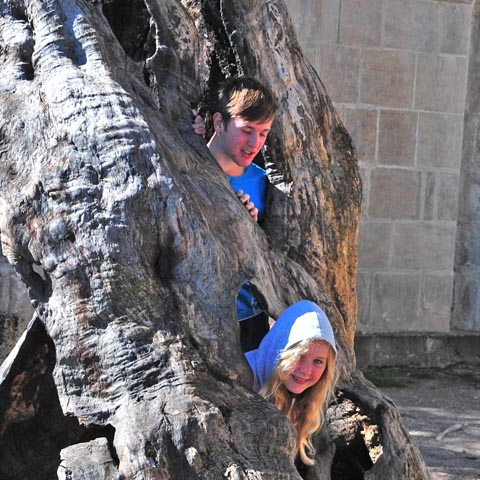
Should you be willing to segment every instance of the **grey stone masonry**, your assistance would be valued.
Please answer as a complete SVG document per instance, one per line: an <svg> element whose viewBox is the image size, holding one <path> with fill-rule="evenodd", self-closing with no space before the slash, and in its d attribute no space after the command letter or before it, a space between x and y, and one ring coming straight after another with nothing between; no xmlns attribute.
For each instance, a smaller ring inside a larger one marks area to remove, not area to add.
<svg viewBox="0 0 480 480"><path fill-rule="evenodd" d="M382 0L342 0L341 5L341 14L339 24L339 43L345 45L352 45L360 47L377 47L381 45L382 29ZM359 25L368 25L368 28L358 28ZM329 3L327 2L317 2L320 3Z"/></svg>
<svg viewBox="0 0 480 480"><path fill-rule="evenodd" d="M411 107L413 99L415 74L415 54L410 52L398 51L370 50L364 50L362 58L362 68L360 102L364 104L387 107L406 108Z"/></svg>
<svg viewBox="0 0 480 480"><path fill-rule="evenodd" d="M379 130L378 153L378 164L385 165L412 167L415 165L415 148L418 118L418 114L410 111L396 110L384 110L380 111Z"/></svg>
<svg viewBox="0 0 480 480"><path fill-rule="evenodd" d="M349 108L345 110L344 121L346 127L355 140L355 144L358 154L358 156L362 158L364 164L373 164L375 161L378 114L379 112L375 109Z"/></svg>
<svg viewBox="0 0 480 480"><path fill-rule="evenodd" d="M384 40L383 47L404 50L415 52L424 51L434 51L437 34L436 23L439 15L438 4L434 2L420 2L417 0L386 0L384 3Z"/></svg>
<svg viewBox="0 0 480 480"><path fill-rule="evenodd" d="M465 100L466 68L466 58L458 56L421 53L417 57L417 67L415 97L415 109L439 112L458 113L463 113Z"/></svg>
<svg viewBox="0 0 480 480"><path fill-rule="evenodd" d="M373 219L377 218L386 219L406 219L411 220L420 218L420 197L421 177L420 172L393 168L377 168L371 171L371 177L370 190L368 194L369 200L368 216Z"/></svg>
<svg viewBox="0 0 480 480"><path fill-rule="evenodd" d="M333 96L341 102L348 103L357 103L359 94L359 82L361 58L361 50L356 48L332 45L321 45L316 52L315 57L317 61L316 69L324 83L331 85L330 90ZM336 78L335 72L343 72L341 77Z"/></svg>
<svg viewBox="0 0 480 480"><path fill-rule="evenodd" d="M436 113L429 113L421 112L419 116L417 138L417 160L418 164L432 170L443 169L452 169L457 172L459 171L461 158L463 115Z"/></svg>
<svg viewBox="0 0 480 480"><path fill-rule="evenodd" d="M404 332L448 332L457 329L480 331L480 260L480 221L480 168L478 164L480 135L480 22L473 17L480 8L480 0L336 0L286 0L301 45L323 82L355 144L360 164L364 191L358 250L359 268L357 287L359 310L358 332L366 334ZM452 320L452 307L471 302L478 297L478 308L466 307ZM463 219L466 231L458 232L458 219ZM468 215L459 215L467 201ZM463 278L457 280L454 265Z"/></svg>
<svg viewBox="0 0 480 480"><path fill-rule="evenodd" d="M461 363L479 366L480 362L480 335L466 334L451 335L438 333L412 334L414 333L392 334L377 334L357 335L355 343L355 349L358 367L363 370L369 367L446 367Z"/></svg>

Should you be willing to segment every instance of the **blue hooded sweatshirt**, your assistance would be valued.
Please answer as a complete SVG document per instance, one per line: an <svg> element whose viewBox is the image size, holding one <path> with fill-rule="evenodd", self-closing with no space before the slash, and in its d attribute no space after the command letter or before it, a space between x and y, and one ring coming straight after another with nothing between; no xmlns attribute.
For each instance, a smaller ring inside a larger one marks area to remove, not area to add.
<svg viewBox="0 0 480 480"><path fill-rule="evenodd" d="M260 344L258 349L247 352L245 356L254 374L254 389L258 392L268 379L275 367L280 354L286 349L301 341L309 339L320 339L329 343L335 352L337 351L332 327L327 317L321 308L311 301L303 300L288 307L280 316Z"/></svg>

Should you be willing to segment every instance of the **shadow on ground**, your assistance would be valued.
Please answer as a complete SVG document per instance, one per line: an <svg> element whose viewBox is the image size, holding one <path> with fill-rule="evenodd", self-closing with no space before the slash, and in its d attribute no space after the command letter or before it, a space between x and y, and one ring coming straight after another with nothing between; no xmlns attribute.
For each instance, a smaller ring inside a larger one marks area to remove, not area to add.
<svg viewBox="0 0 480 480"><path fill-rule="evenodd" d="M364 371L365 376L388 396L396 405L413 439L420 449L434 480L480 480L480 368L473 366L458 365L447 369L393 368L372 368Z"/></svg>

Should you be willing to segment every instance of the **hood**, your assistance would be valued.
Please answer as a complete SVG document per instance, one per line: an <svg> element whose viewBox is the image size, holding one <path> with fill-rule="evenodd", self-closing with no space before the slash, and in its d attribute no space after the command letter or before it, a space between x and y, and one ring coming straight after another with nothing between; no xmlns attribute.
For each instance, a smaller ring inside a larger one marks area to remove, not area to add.
<svg viewBox="0 0 480 480"><path fill-rule="evenodd" d="M246 353L246 357L254 374L254 390L259 391L272 372L282 351L301 341L309 339L320 339L329 343L335 352L337 351L333 332L330 322L321 308L311 301L303 300L290 306L282 313L257 349Z"/></svg>

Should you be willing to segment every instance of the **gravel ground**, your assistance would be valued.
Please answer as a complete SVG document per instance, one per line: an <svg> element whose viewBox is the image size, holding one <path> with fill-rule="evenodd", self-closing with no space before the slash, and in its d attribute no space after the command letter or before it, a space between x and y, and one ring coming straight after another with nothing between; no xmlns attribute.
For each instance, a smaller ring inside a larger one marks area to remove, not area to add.
<svg viewBox="0 0 480 480"><path fill-rule="evenodd" d="M434 480L480 480L480 368L472 366L458 366L445 369L417 369L393 368L371 369L363 373L395 403L414 441L420 449Z"/></svg>

